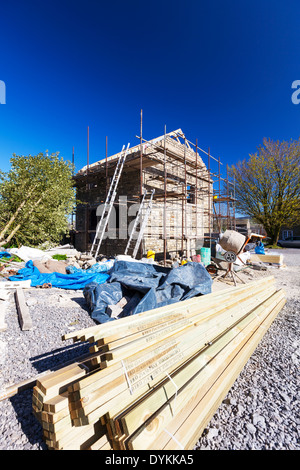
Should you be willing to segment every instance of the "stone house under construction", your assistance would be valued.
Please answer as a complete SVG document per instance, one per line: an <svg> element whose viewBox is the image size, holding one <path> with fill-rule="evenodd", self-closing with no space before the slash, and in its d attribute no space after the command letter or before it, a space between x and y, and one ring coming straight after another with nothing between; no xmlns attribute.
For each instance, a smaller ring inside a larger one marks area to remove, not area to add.
<svg viewBox="0 0 300 470"><path fill-rule="evenodd" d="M140 140L140 144L129 149L119 181L113 207L100 248L98 253L108 257L125 253L126 246L140 203L146 191L143 209L144 216L150 197L153 191L152 207L136 258L143 256L150 250L154 251L157 257L166 259L179 253L191 256L202 246L204 237L212 228L212 180L210 174L199 153L197 146L188 141L182 131L179 129L149 141ZM89 252L96 234L96 229L100 219L101 209L106 199L121 152L80 169L74 177L79 202L76 211L76 220L75 247L81 251Z"/></svg>

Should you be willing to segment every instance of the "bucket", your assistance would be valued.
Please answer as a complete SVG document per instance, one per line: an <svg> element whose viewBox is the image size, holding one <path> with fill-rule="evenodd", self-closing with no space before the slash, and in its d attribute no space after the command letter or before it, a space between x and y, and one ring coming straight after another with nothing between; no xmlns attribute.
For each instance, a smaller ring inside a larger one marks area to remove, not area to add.
<svg viewBox="0 0 300 470"><path fill-rule="evenodd" d="M201 260L203 262L204 266L207 266L211 261L211 252L210 248L206 248L202 247L200 250Z"/></svg>
<svg viewBox="0 0 300 470"><path fill-rule="evenodd" d="M147 253L147 258L152 258L154 261L155 257L155 252L151 250L148 250Z"/></svg>

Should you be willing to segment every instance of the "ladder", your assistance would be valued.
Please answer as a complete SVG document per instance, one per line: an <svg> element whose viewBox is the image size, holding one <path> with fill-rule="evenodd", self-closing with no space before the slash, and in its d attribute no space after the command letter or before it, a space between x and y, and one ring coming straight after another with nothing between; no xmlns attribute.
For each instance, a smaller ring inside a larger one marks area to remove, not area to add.
<svg viewBox="0 0 300 470"><path fill-rule="evenodd" d="M138 235L135 247L134 246L132 257L135 258L137 254L140 245L148 220L152 207L152 201L155 189L153 189L149 200L145 215L141 222L143 208L145 203L145 199L147 191L144 192L143 198L140 205L139 210L132 229L125 251L125 255L127 254L131 243L134 241L132 237L138 233ZM140 231L136 233L136 227L140 222Z"/></svg>
<svg viewBox="0 0 300 470"><path fill-rule="evenodd" d="M118 184L128 152L129 146L129 142L125 152L125 145L123 145L114 173L107 196L103 208L100 221L97 225L96 233L91 247L90 254L96 258L98 254L104 235L109 219L112 208L115 200L117 189ZM96 242L98 239L98 244L95 252ZM107 217L104 216L107 211Z"/></svg>

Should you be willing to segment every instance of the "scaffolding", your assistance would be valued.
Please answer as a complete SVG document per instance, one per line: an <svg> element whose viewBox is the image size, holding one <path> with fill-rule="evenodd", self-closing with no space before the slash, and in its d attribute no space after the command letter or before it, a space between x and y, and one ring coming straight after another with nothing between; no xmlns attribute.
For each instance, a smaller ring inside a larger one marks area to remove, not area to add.
<svg viewBox="0 0 300 470"><path fill-rule="evenodd" d="M153 209L150 218L156 217L155 223L150 220L149 225L156 228L152 232L146 229L140 247L140 256L145 252L145 247L151 245L151 240L161 240L163 259L165 264L170 252L174 251L189 258L205 245L209 247L217 235L227 229L235 229L235 194L234 183L229 180L227 164L225 178L221 173L222 162L210 154L210 148L206 151L199 147L198 140L194 143L187 139L181 129L167 133L165 125L164 132L161 136L151 140L143 139L143 116L141 110L140 127L139 144L129 149L126 164L127 171L133 170L139 173L139 190L128 199L127 203L141 203L145 191L155 191L153 198L156 206L162 213L162 217L157 218L157 214ZM77 175L77 179L86 180L86 190L90 192L92 185L87 182L93 175L102 172L107 193L109 175L113 172L119 154L107 157L107 137L105 159L83 168ZM88 221L85 228L88 232L93 233L88 228Z"/></svg>
<svg viewBox="0 0 300 470"><path fill-rule="evenodd" d="M181 130L167 134L165 126L164 138L158 138L154 141L147 141L142 138L142 112L141 115L141 135L137 136L140 140L140 167L141 191L144 186L143 177L143 149L147 145L164 154L164 173L159 176L163 179L164 191L163 197L164 201L164 214L163 218L164 224L162 232L164 241L164 261L166 261L167 245L168 237L166 227L167 214L169 209L167 202L171 202L174 197L181 201L181 207L177 207L182 217L180 240L181 250L189 259L190 255L189 242L194 238L198 240L198 247L205 245L211 246L212 241L218 238L219 234L227 229L235 230L235 183L229 180L229 168L226 164L226 178L222 177L220 157L216 158L211 155L209 147L207 152L198 146L198 140L194 143L187 139ZM167 138L176 140L180 145L184 145L184 155L181 159L176 155L172 155L170 151L166 152L166 142ZM188 218L188 208L189 198L194 199L195 207L196 233L193 233L191 222ZM171 176L166 171L166 155L173 157ZM199 222L206 230L201 241L199 238L197 229ZM167 190L169 180L177 176L176 188ZM152 168L144 168L144 173L159 173ZM208 200L207 209L204 209L205 205L198 202ZM203 222L206 215L208 224L205 228ZM187 153L190 157L194 152L194 158L187 158ZM217 169L212 169L214 162ZM205 157L207 165L203 166ZM173 211L175 206L171 204ZM209 183L206 185L202 182Z"/></svg>

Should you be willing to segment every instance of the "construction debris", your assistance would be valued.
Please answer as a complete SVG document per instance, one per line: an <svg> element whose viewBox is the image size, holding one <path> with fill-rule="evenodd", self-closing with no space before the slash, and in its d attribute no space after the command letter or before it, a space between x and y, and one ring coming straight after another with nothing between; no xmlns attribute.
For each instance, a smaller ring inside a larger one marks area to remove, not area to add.
<svg viewBox="0 0 300 470"><path fill-rule="evenodd" d="M1 282L1 288L6 289L26 288L29 288L31 285L31 281L29 280L20 280L16 281L5 281Z"/></svg>

